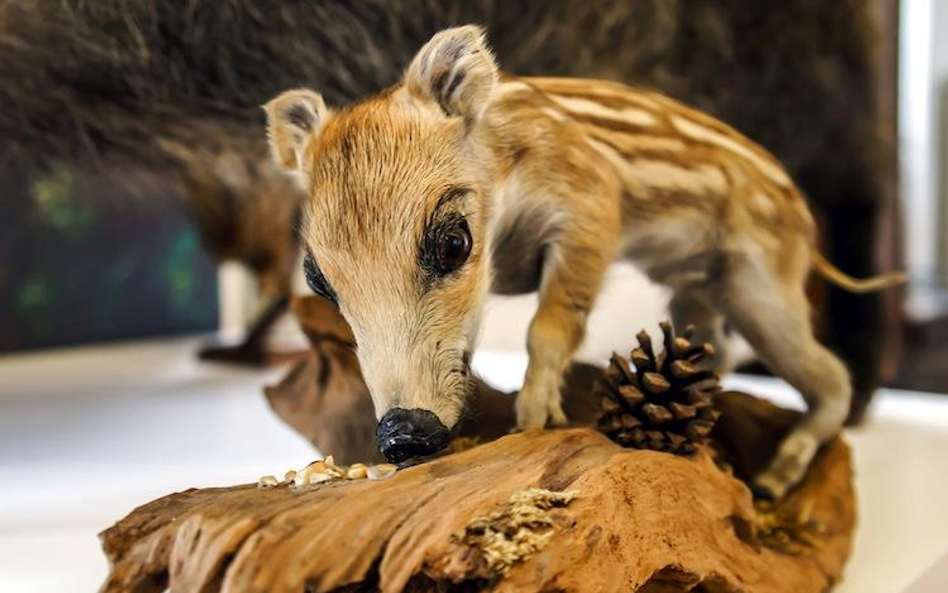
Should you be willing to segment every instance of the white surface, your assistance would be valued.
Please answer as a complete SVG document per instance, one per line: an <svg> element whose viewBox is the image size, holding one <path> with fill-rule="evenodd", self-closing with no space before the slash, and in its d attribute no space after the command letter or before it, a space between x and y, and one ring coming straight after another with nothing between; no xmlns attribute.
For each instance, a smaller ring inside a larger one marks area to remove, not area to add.
<svg viewBox="0 0 948 593"><path fill-rule="evenodd" d="M936 24L934 12L935 5L932 0L915 0L900 3L900 19L898 85L899 176L901 186L899 191L904 209L905 228L912 231L905 233L906 260L911 278L915 281L929 281L933 278L938 259L938 246L937 237L939 218L938 181L938 125L937 96L941 83L934 67L935 47L933 40Z"/></svg>
<svg viewBox="0 0 948 593"><path fill-rule="evenodd" d="M587 324L587 337L577 357L582 360L596 360L607 358L612 351L626 348L634 338L634 333L647 325L654 325L655 320L667 318L665 310L671 294L668 290L649 281L638 269L627 263L617 263L610 267L606 279ZM485 319L479 343L482 348L526 353L526 337L529 324L538 303L537 294L512 297L490 296L485 309Z"/></svg>
<svg viewBox="0 0 948 593"><path fill-rule="evenodd" d="M255 372L198 363L193 357L196 340L178 340L82 349L0 359L0 589L2 593L66 593L97 590L107 570L95 534L151 498L191 486L211 486L255 481L259 476L303 465L315 455L309 446L272 416L259 389L280 377L282 369ZM849 434L855 453L861 519L854 554L839 593L901 592L948 549L948 397L889 392L881 395L867 426ZM505 389L516 388L522 376L523 356L487 351L474 357L477 369ZM729 383L786 402L798 401L794 393L778 381L738 377Z"/></svg>

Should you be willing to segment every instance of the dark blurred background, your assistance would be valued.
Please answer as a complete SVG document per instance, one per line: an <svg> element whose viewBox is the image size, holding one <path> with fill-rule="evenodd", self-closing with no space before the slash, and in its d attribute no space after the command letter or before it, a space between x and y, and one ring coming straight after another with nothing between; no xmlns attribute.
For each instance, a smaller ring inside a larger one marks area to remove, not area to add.
<svg viewBox="0 0 948 593"><path fill-rule="evenodd" d="M0 353L148 336L212 331L218 327L217 268L201 247L196 230L180 207L168 207L170 200L158 186L143 200L128 204L121 195L89 196L89 192L118 194L124 189L82 180L83 170L67 163L29 176L10 166L0 168L0 177L5 213L0 224Z"/></svg>

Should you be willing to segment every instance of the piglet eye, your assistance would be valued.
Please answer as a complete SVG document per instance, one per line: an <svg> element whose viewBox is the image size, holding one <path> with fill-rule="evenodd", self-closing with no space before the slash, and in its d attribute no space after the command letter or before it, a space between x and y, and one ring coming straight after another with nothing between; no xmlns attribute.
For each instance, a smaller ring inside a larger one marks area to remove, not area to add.
<svg viewBox="0 0 948 593"><path fill-rule="evenodd" d="M338 304L336 295L318 267L312 255L306 254L303 260L303 266L305 278L308 286L317 294L333 302Z"/></svg>
<svg viewBox="0 0 948 593"><path fill-rule="evenodd" d="M471 251L472 241L470 232L465 222L441 235L437 244L437 260L438 272L443 275L458 269L467 259Z"/></svg>

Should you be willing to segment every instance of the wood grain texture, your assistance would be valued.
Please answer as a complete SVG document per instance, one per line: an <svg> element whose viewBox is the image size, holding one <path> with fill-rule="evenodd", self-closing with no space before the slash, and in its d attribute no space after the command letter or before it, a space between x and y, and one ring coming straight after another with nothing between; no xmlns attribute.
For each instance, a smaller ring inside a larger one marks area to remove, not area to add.
<svg viewBox="0 0 948 593"><path fill-rule="evenodd" d="M191 490L165 497L140 508L101 535L112 568L103 593L169 591L177 593L249 592L408 591L689 591L820 592L839 579L850 545L854 515L848 448L839 440L833 441L818 458L805 483L781 505L791 515L812 504L809 520L820 526L811 546L794 555L771 549L756 537L757 513L746 485L718 468L707 449L692 458L620 448L589 428L514 434L472 449L403 470L386 481L351 481L294 489L284 486L264 491L250 485L221 489ZM545 548L513 566L504 578L491 572L480 549L461 543L460 535L473 519L491 514L516 492L537 487L556 491L576 490L579 497L553 514L553 534Z"/></svg>
<svg viewBox="0 0 948 593"><path fill-rule="evenodd" d="M839 580L849 551L856 517L849 448L837 437L818 454L804 482L774 508L757 507L741 477L755 474L799 415L744 394L729 392L718 397L723 416L712 434L713 448L702 447L693 458L622 448L588 427L503 435L514 422L512 398L485 387L478 390L476 419L464 424L468 435L478 435L485 444L402 470L385 481L343 481L298 488L283 486L262 491L253 485L184 491L147 503L101 534L102 545L112 567L102 593L234 593L503 591L612 592L822 592ZM305 360L276 391L270 390L271 401L297 402L281 409L284 418L306 418L295 425L320 427L305 433L314 442L342 447L325 451L350 462L374 444L374 422L361 381L332 356L353 356L348 349L318 351L322 345L344 343L338 331L317 331L331 313L313 302L295 307L309 323L308 334L330 374L320 383L321 367ZM482 550L463 541L466 526L503 508L511 495L533 488L579 493L566 507L550 509L552 533L544 547L512 566L505 576L491 569ZM589 387L602 370L579 366L568 374L567 394L577 422L591 421L596 409ZM793 540L789 547L772 536L782 531Z"/></svg>

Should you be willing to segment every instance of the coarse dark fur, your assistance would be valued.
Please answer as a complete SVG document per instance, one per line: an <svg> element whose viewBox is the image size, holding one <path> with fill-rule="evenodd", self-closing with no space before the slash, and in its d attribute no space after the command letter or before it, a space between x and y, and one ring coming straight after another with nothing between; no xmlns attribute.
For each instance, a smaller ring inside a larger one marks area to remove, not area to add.
<svg viewBox="0 0 948 593"><path fill-rule="evenodd" d="M469 21L485 24L504 70L524 75L537 74L611 78L658 89L712 113L764 145L781 160L804 191L825 231L824 247L830 259L855 276L869 276L879 271L872 250L892 168L892 152L881 132L876 87L878 73L871 0L790 0L776 4L751 0L519 0L329 0L317 2L272 2L245 0L195 0L191 2L106 0L4 0L0 6L0 154L33 164L65 159L114 171L116 162L166 171L177 180L209 248L218 258L234 257L252 264L262 275L286 276L296 201L271 182L265 163L261 104L281 90L297 86L319 87L330 104L348 103L397 81L414 50L436 30ZM829 325L828 340L855 372L857 401L880 381L881 357L885 342L886 315L880 295L853 296L830 289L822 316Z"/></svg>
<svg viewBox="0 0 948 593"><path fill-rule="evenodd" d="M865 150L865 141L876 137L873 45L875 28L869 17L867 0L845 0L831 3L797 0L772 5L745 0L570 0L557 2L486 0L371 0L286 3L239 0L172 2L6 0L0 7L0 130L6 149L43 157L77 157L117 151L149 162L169 156L151 148L156 136L201 143L207 132L182 123L202 122L227 135L259 136L260 105L283 89L307 85L320 88L329 104L348 103L396 82L415 48L437 30L453 24L476 21L486 25L504 70L524 74L599 76L651 86L709 109L775 151L792 170L805 173L829 153L879 163L880 151ZM837 186L851 165L842 165L818 187ZM832 201L853 199L850 191L833 191Z"/></svg>

